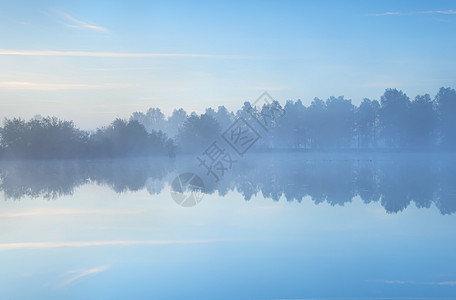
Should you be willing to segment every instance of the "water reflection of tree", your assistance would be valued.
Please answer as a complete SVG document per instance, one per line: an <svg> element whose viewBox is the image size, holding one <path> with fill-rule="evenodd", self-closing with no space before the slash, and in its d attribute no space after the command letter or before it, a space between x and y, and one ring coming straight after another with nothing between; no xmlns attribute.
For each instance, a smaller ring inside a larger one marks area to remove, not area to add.
<svg viewBox="0 0 456 300"><path fill-rule="evenodd" d="M429 208L433 203L443 215L456 212L456 158L419 154L369 155L352 157L348 154L344 155L290 153L285 155L258 154L250 153L250 157L242 160L216 185L204 173L199 175L205 180L207 194L216 193L222 196L235 189L248 201L257 194L278 202L282 197L288 201L303 201L303 197L310 197L316 205L325 202L331 205L343 205L358 196L366 203L378 202L390 213L400 212L412 203L421 208ZM149 193L154 194L160 193L169 181L178 173L192 170L197 171L197 164L193 155L175 162L171 160L149 159L71 161L3 163L0 167L0 187L6 198L19 199L23 197L38 197L55 198L73 193L74 189L84 184L91 183L108 186L118 193L126 191L136 191L146 188Z"/></svg>
<svg viewBox="0 0 456 300"><path fill-rule="evenodd" d="M442 214L450 214L456 212L456 160L450 157L437 157L430 155L418 154L409 156L405 154L383 155L362 158L346 157L331 157L327 154L317 155L301 155L297 154L278 157L269 156L265 159L243 164L236 179L236 189L248 200L254 195L260 193L266 197L277 201L282 196L288 201L301 201L304 197L309 196L315 204L325 202L331 205L344 205L358 195L364 203L380 202L387 212L394 213L404 210L413 202L418 208L429 208L433 203L438 207Z"/></svg>
<svg viewBox="0 0 456 300"><path fill-rule="evenodd" d="M19 199L25 197L32 197L30 198L43 197L49 199L54 199L66 195L72 195L75 188L91 182L102 185L108 186L118 193L126 191L135 191L143 189L148 179L157 180L162 180L172 167L172 164L156 159L143 159L139 160L133 159L107 159L105 160L91 160L83 161L79 160L47 161L40 162L32 161L13 162L3 163L0 166L0 189L4 194L6 199Z"/></svg>

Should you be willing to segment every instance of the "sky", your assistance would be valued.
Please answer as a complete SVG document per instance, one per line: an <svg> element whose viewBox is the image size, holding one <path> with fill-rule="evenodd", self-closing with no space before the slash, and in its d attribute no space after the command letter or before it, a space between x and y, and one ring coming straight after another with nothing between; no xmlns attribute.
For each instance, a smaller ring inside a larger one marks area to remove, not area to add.
<svg viewBox="0 0 456 300"><path fill-rule="evenodd" d="M0 1L0 119L15 117L30 118L37 114L74 120L77 126L87 129L108 125L115 117L128 118L132 112L158 107L168 116L176 108L182 107L188 111L203 112L205 108L223 105L232 110L240 109L244 101L253 101L266 90L279 102L301 99L307 106L315 97L344 96L359 105L363 98L379 99L386 88L399 88L413 99L417 94L429 93L433 97L441 86L456 88L456 38L456 3L452 1L236 1L227 2L123 1Z"/></svg>

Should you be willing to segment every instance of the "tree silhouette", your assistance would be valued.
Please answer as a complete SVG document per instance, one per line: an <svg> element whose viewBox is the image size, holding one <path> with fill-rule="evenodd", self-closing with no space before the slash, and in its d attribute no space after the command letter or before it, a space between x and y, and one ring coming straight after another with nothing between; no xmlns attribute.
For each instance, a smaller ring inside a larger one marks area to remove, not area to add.
<svg viewBox="0 0 456 300"><path fill-rule="evenodd" d="M377 142L379 115L380 105L377 100L372 100L365 98L360 105L356 110L356 125L358 141L358 148L373 148L377 147Z"/></svg>
<svg viewBox="0 0 456 300"><path fill-rule="evenodd" d="M172 114L167 120L166 122L165 131L170 138L175 138L178 133L180 127L181 128L182 127L184 123L187 118L187 113L181 107L180 109L174 110Z"/></svg>
<svg viewBox="0 0 456 300"><path fill-rule="evenodd" d="M429 95L427 94L420 96L421 95L416 96L415 100L411 102L410 106L409 117L409 122L408 139L412 147L417 148L427 148L432 147L434 143L435 131L437 119L437 115L434 109L434 105Z"/></svg>
<svg viewBox="0 0 456 300"><path fill-rule="evenodd" d="M27 121L17 118L4 120L4 125L1 131L1 146L3 149L3 154L8 157L44 159L57 158L71 158L85 152L87 139L88 134L76 128L72 121L64 121L56 118L47 117L40 119L34 119Z"/></svg>
<svg viewBox="0 0 456 300"><path fill-rule="evenodd" d="M446 88L442 87L439 91L435 97L435 102L437 107L437 111L439 119L439 128L440 132L441 144L445 147L453 149L456 147L456 92L454 89Z"/></svg>
<svg viewBox="0 0 456 300"><path fill-rule="evenodd" d="M344 96L338 97L330 97L326 102L326 118L327 122L326 126L327 132L326 131L327 137L326 138L328 145L334 148L349 148L352 143L354 128L354 107L351 102L351 100L344 99Z"/></svg>
<svg viewBox="0 0 456 300"><path fill-rule="evenodd" d="M380 117L381 131L382 135L385 140L387 146L395 148L405 147L407 144L407 134L409 126L408 121L408 110L410 106L410 100L408 96L401 91L394 89L387 89L381 99Z"/></svg>
<svg viewBox="0 0 456 300"><path fill-rule="evenodd" d="M153 130L159 131L159 130L163 131L165 127L165 116L161 111L159 108L150 108L145 114L141 112L136 112L131 115L130 120L135 120L137 121L144 126L147 132L151 132Z"/></svg>
<svg viewBox="0 0 456 300"><path fill-rule="evenodd" d="M177 136L177 144L180 150L186 152L199 152L203 150L207 147L215 140L220 136L221 128L218 122L215 118L208 114L203 114L199 116L196 114L191 114L184 123L184 124L180 129Z"/></svg>
<svg viewBox="0 0 456 300"><path fill-rule="evenodd" d="M150 134L146 130L138 121L134 120L127 121L120 119L116 119L111 125L106 128L100 129L94 134L90 136L89 142L90 150L90 156L95 157L115 157L138 156L146 156L154 154L172 154L174 151L174 144L163 132L152 130Z"/></svg>
<svg viewBox="0 0 456 300"><path fill-rule="evenodd" d="M132 120L128 122L117 118L110 126L97 130L93 133L89 133L76 128L72 121L63 121L56 118L47 117L28 121L20 119L6 119L1 130L0 144L2 157L10 159L53 159L76 158L112 157L143 156L162 154L173 155L175 147L173 141L163 133L154 131L148 133L138 121Z"/></svg>
<svg viewBox="0 0 456 300"><path fill-rule="evenodd" d="M273 134L277 144L285 148L307 148L308 131L307 124L307 116L306 107L302 104L301 100L294 102L290 100L285 104L284 108L286 112L286 117L278 119L278 127Z"/></svg>
<svg viewBox="0 0 456 300"><path fill-rule="evenodd" d="M310 144L310 147L314 149L320 149L324 147L328 144L327 138L328 126L328 121L326 118L326 106L324 101L318 98L314 98L311 104L308 108L308 128Z"/></svg>

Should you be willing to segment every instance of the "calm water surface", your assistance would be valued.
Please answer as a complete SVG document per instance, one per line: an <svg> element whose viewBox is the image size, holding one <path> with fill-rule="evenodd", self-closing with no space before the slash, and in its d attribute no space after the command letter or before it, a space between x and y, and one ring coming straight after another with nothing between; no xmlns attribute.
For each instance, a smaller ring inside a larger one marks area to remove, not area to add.
<svg viewBox="0 0 456 300"><path fill-rule="evenodd" d="M0 165L0 299L221 299L372 298L456 298L456 160L450 155L398 154L364 155L296 154L257 154L238 161L217 183L200 168L194 156L178 158L172 162L167 159L45 162L4 162ZM193 171L204 180L206 193L201 203L188 209L175 203L170 194L170 184L179 173Z"/></svg>

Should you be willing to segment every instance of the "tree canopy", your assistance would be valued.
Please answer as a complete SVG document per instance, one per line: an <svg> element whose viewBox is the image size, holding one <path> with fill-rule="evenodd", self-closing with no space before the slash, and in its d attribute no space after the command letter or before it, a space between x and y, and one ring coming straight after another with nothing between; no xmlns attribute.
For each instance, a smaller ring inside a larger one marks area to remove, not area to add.
<svg viewBox="0 0 456 300"><path fill-rule="evenodd" d="M379 100L363 99L359 106L353 105L352 101L342 96L329 98L325 100L316 98L306 107L301 100L287 101L283 109L286 114L278 118L268 118L269 129L254 147L263 149L354 150L362 149L451 150L456 149L456 90L442 87L433 99L429 94L417 95L412 101L403 91L395 89L387 89ZM55 117L36 117L28 121L19 118L5 119L0 131L0 156L4 158L48 159L57 158L87 158L162 155L174 156L174 151L189 152L199 152L215 140L239 118L244 118L248 123L255 124L251 111L261 116L268 108L266 104L261 107L254 107L247 100L241 109L231 113L224 105L216 109L207 108L204 114L188 113L181 108L174 110L171 116L166 117L159 108L150 108L146 113L138 112L133 113L129 120L116 119L110 125L91 132L78 129L72 121L61 120ZM281 104L274 100L269 106L282 109Z"/></svg>

